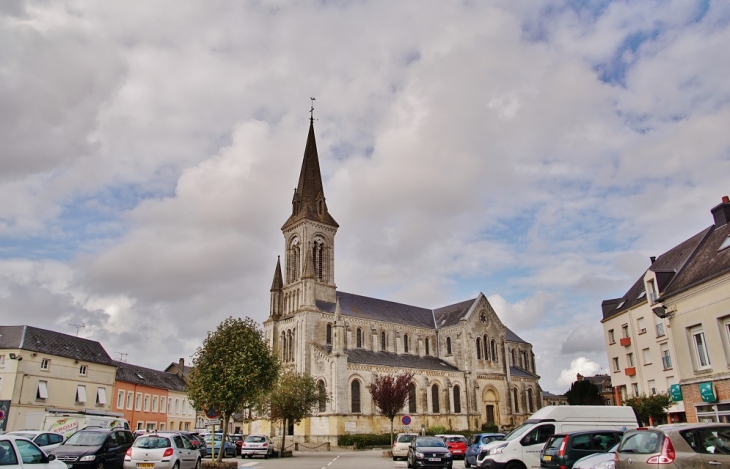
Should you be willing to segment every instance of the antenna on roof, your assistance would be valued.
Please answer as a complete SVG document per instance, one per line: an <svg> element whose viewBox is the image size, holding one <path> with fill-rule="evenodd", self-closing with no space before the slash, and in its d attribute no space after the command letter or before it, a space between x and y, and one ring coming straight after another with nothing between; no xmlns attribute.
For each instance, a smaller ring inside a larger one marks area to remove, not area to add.
<svg viewBox="0 0 730 469"><path fill-rule="evenodd" d="M314 109L313 104L315 100L315 98L314 97L310 97L311 102L310 115L310 123L313 123L314 119L313 118L313 111Z"/></svg>
<svg viewBox="0 0 730 469"><path fill-rule="evenodd" d="M76 336L78 337L78 336L80 329L85 328L85 325L83 324L79 325L75 324L69 324L67 325L75 327L77 328L77 332Z"/></svg>
<svg viewBox="0 0 730 469"><path fill-rule="evenodd" d="M127 361L123 358L126 357L128 354L129 353L119 352L118 351L113 353L117 353L121 356L120 357L119 361L121 362L125 362Z"/></svg>

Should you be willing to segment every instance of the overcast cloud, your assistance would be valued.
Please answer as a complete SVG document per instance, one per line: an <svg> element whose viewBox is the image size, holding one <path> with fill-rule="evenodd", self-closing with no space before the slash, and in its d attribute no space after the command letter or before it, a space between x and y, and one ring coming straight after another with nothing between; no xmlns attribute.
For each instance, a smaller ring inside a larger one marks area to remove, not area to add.
<svg viewBox="0 0 730 469"><path fill-rule="evenodd" d="M341 226L336 247L336 282L340 290L433 308L485 293L506 325L534 346L543 389L563 393L577 372L589 375L608 367L600 324L601 300L621 296L649 265L649 256L659 254L712 223L709 210L730 192L730 5L722 1L531 1L527 2L333 1L205 1L108 2L70 1L0 1L0 201L0 323L33 325L75 334L74 324L86 324L80 335L100 341L115 359L126 352L128 362L158 368L191 355L207 333L229 315L265 320L276 257L284 251L280 228L290 212L307 133L309 97L315 96L315 127L329 210Z"/></svg>

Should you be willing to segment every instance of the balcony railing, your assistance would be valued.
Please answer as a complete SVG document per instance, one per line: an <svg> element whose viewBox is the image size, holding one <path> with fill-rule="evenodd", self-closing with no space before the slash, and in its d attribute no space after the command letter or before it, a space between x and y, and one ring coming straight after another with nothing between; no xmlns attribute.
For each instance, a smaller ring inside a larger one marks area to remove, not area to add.
<svg viewBox="0 0 730 469"><path fill-rule="evenodd" d="M631 338L629 337L622 337L624 338L620 338L620 345L623 346L627 346L631 345Z"/></svg>
<svg viewBox="0 0 730 469"><path fill-rule="evenodd" d="M662 356L662 361L663 369L666 370L670 369L672 368L672 364L670 355L664 355L666 356Z"/></svg>
<svg viewBox="0 0 730 469"><path fill-rule="evenodd" d="M658 337L665 336L664 325L663 323L659 323L657 324L656 325L656 336Z"/></svg>

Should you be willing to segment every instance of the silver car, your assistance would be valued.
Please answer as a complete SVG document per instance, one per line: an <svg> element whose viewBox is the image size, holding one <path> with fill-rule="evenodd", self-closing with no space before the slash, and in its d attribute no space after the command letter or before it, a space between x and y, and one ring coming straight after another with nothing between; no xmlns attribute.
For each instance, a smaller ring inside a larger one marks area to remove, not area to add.
<svg viewBox="0 0 730 469"><path fill-rule="evenodd" d="M21 436L32 441L45 452L48 453L53 449L59 446L65 440L62 434L44 431L26 430L22 431L15 431L7 433L9 435Z"/></svg>
<svg viewBox="0 0 730 469"><path fill-rule="evenodd" d="M604 453L597 453L586 456L576 461L573 466L573 469L615 469L615 454L619 445L618 443Z"/></svg>
<svg viewBox="0 0 730 469"><path fill-rule="evenodd" d="M200 452L194 448L188 439L182 435L176 434L169 434L161 435L152 433L138 437L126 454L123 465L124 469L199 469L201 460Z"/></svg>
<svg viewBox="0 0 730 469"><path fill-rule="evenodd" d="M263 435L248 435L243 442L241 449L241 456L250 458L257 455L262 456L267 460L273 451L271 442L267 436Z"/></svg>

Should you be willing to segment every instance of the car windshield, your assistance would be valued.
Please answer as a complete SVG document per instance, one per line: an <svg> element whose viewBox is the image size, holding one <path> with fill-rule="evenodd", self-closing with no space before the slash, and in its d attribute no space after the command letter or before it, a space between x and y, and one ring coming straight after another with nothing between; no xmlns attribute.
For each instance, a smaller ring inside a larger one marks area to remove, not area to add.
<svg viewBox="0 0 730 469"><path fill-rule="evenodd" d="M66 445L83 446L101 446L104 442L106 438L107 434L99 432L88 432L80 431L75 433L67 439Z"/></svg>
<svg viewBox="0 0 730 469"><path fill-rule="evenodd" d="M425 437L423 438L418 438L416 441L416 447L447 447L442 439L435 437Z"/></svg>
<svg viewBox="0 0 730 469"><path fill-rule="evenodd" d="M397 442L400 443L409 443L417 436L415 435L400 435L399 437L398 435Z"/></svg>
<svg viewBox="0 0 730 469"><path fill-rule="evenodd" d="M615 445L606 452L610 453L616 453L618 448L619 444L617 444Z"/></svg>
<svg viewBox="0 0 730 469"><path fill-rule="evenodd" d="M214 436L216 442L220 442L222 439L222 435L220 434L216 434L215 437ZM206 435L205 438L206 441L209 442L211 441L211 435Z"/></svg>
<svg viewBox="0 0 730 469"><path fill-rule="evenodd" d="M628 453L651 454L660 452L664 437L662 433L653 431L641 431L625 436L621 442L618 451L620 453Z"/></svg>
<svg viewBox="0 0 730 469"><path fill-rule="evenodd" d="M466 441L465 437L461 436L455 436L453 437L447 437L445 438L446 442L461 442L466 443Z"/></svg>
<svg viewBox="0 0 730 469"><path fill-rule="evenodd" d="M530 429L537 425L534 423L524 423L510 432L505 436L503 440L508 441L519 438Z"/></svg>
<svg viewBox="0 0 730 469"><path fill-rule="evenodd" d="M155 436L144 436L136 439L133 446L139 448L148 449L167 448L172 446L169 439L165 437Z"/></svg>
<svg viewBox="0 0 730 469"><path fill-rule="evenodd" d="M262 443L266 441L266 438L263 436L252 436L254 435L246 437L246 442L257 443Z"/></svg>

